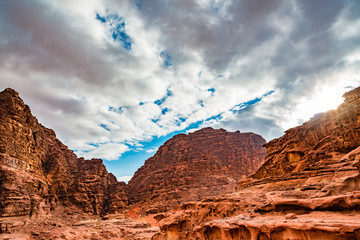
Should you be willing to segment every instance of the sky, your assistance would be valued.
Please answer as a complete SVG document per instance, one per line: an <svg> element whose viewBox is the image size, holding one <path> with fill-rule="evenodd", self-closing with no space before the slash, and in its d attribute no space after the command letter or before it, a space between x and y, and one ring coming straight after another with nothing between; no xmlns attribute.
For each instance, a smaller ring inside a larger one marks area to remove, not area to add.
<svg viewBox="0 0 360 240"><path fill-rule="evenodd" d="M334 109L342 102L342 94L360 85L360 0L223 0L76 0L1 0L0 5L0 91L8 87L15 89L41 123L47 127L55 130L57 137L80 157L90 158L102 158L108 170L120 180L128 181L134 173L166 140L179 133L188 133L204 127L223 128L229 131L254 132L263 136L267 141L282 136L285 130L303 123L316 113Z"/></svg>

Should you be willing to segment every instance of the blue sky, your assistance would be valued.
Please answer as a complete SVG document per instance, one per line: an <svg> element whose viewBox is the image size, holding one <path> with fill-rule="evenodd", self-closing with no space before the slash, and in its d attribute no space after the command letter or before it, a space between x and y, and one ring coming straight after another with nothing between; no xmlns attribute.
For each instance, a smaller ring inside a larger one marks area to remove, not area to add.
<svg viewBox="0 0 360 240"><path fill-rule="evenodd" d="M219 114L197 122L192 123L182 130L176 131L164 136L154 136L151 140L143 142L138 143L143 146L138 148L133 149L129 145L129 151L125 152L117 161L113 161L105 160L105 164L108 170L113 173L117 176L121 176L118 180L128 180L132 173L136 171L139 167L143 165L145 159L152 157L160 146L164 144L167 140L173 137L174 135L182 133L187 133L199 129L202 125L207 123L213 121L219 122L223 118L224 112ZM230 112L235 113L242 111L248 107L260 102L263 98L275 92L271 91L263 96L237 105L230 109ZM163 99L158 100L154 101L159 105L164 102L164 97ZM172 95L168 91L167 97ZM181 122L187 119L183 119L178 121ZM210 92L213 92L214 90L210 88ZM163 116L167 112L162 112Z"/></svg>
<svg viewBox="0 0 360 240"><path fill-rule="evenodd" d="M88 158L102 158L109 171L122 180L128 180L148 157L152 156L160 145L175 134L191 132L204 127L224 128L230 131L254 132L269 140L281 136L286 129L300 124L309 119L313 114L335 108L342 100L342 94L360 85L360 2L356 0L313 1L295 0L284 1L274 0L189 0L159 1L105 0L53 1L37 0L23 1L0 1L0 90L12 86L29 106L42 124L55 130L59 139L75 151L76 155Z"/></svg>

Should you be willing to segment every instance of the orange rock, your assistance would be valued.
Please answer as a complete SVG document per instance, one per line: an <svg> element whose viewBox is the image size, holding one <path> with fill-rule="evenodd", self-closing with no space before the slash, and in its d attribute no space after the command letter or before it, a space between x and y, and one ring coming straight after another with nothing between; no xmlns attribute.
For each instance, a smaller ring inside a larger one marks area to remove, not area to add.
<svg viewBox="0 0 360 240"><path fill-rule="evenodd" d="M239 180L244 178L255 171L263 161L265 157L265 148L262 147L265 141L261 136L251 133L229 132L223 129L218 130L210 128L206 128L187 135L183 134L176 135L162 146L155 155L146 161L144 165L135 174L129 183L129 201L133 204L138 203L149 206L148 213L152 213L163 212L172 207L185 202L195 200L209 196L214 196L235 191Z"/></svg>
<svg viewBox="0 0 360 240"><path fill-rule="evenodd" d="M30 109L19 97L18 93L11 89L5 89L0 95L0 187L1 191L0 200L0 232L9 232L26 224L30 218L45 216L57 208L65 206L66 213L86 212L90 214L100 214L119 211L127 205L127 191L124 183L118 183L115 177L107 172L101 159L86 160L77 158L75 154L58 140L53 131L42 126L31 113ZM12 217L23 217L20 220Z"/></svg>
<svg viewBox="0 0 360 240"><path fill-rule="evenodd" d="M360 87L343 95L346 101L338 109L317 115L301 126L288 130L284 136L267 143L268 153L265 162L256 173L239 182L239 192L221 197L213 197L181 205L172 211L168 212L159 218L161 233L156 234L152 239L230 239L275 239L279 240L292 239L360 239L360 174L359 170L360 152Z"/></svg>
<svg viewBox="0 0 360 240"><path fill-rule="evenodd" d="M285 136L271 141L265 145L267 148L267 156L265 162L251 177L258 179L273 176L277 176L292 172L293 170L300 171L320 160L331 159L334 154L342 155L358 147L360 140L360 87L344 94L345 102L336 109L328 112L315 115L312 119L297 127L287 130Z"/></svg>

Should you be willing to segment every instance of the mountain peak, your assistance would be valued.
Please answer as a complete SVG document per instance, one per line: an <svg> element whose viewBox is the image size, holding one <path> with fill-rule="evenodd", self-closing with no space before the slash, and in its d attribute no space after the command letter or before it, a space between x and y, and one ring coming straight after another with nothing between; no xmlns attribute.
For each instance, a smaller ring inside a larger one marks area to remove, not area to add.
<svg viewBox="0 0 360 240"><path fill-rule="evenodd" d="M266 149L262 147L265 141L260 135L243 133L245 134L229 132L223 129L215 129L208 127L194 132L187 135L183 134L177 135L170 139L160 147L157 153L146 161L143 167L140 168L129 182L129 201L132 203L140 203L144 206L151 203L153 206L160 205L159 211L164 208L172 207L184 202L196 200L202 197L214 196L220 194L231 193L236 190L237 182L255 171L263 161L265 157Z"/></svg>
<svg viewBox="0 0 360 240"><path fill-rule="evenodd" d="M345 102L349 102L357 100L359 97L360 99L360 87L358 87L350 91L345 93L343 96L345 98Z"/></svg>

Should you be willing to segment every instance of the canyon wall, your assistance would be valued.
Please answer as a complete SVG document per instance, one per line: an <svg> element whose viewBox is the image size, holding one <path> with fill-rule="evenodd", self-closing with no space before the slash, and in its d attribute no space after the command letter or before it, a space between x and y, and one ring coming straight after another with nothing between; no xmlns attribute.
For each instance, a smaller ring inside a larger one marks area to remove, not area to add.
<svg viewBox="0 0 360 240"><path fill-rule="evenodd" d="M59 210L70 216L98 215L122 212L130 206L143 208L158 220L161 230L144 228L143 232L150 231L146 238L159 239L313 239L360 239L360 87L344 94L345 101L335 110L316 115L302 125L288 130L285 135L266 144L267 155L265 160L266 149L262 147L266 140L253 133L231 133L221 129L206 128L193 133L176 135L161 146L156 154L145 162L128 184L117 182L115 177L108 172L100 159L86 160L78 157L57 139L53 131L42 126L13 89L7 89L0 93L0 233L11 232L22 227L32 219L50 215ZM124 226L131 221L119 214L120 219L110 219L108 214L103 222L91 223L91 230L100 234L102 227L111 229L121 222ZM138 227L131 227L132 236L137 235ZM84 229L80 227L68 228L70 236L74 228Z"/></svg>
<svg viewBox="0 0 360 240"><path fill-rule="evenodd" d="M285 136L271 141L264 146L267 148L267 157L264 164L251 176L259 179L264 177L277 176L295 171L300 171L321 159L331 159L335 153L341 155L358 147L360 140L360 89L358 88L344 94L345 101L337 109L315 115L312 119L297 127L287 130Z"/></svg>
<svg viewBox="0 0 360 240"><path fill-rule="evenodd" d="M131 204L138 203L150 205L158 207L149 211L163 211L172 207L188 201L193 201L208 196L215 196L221 194L234 192L237 187L237 182L255 171L260 165L264 161L266 149L262 147L265 141L261 136L251 133L229 132L223 129L204 128L193 133L176 135L161 146L155 155L146 161L144 165L136 172L134 176L129 182L129 200Z"/></svg>
<svg viewBox="0 0 360 240"><path fill-rule="evenodd" d="M17 225L23 225L29 218L49 214L51 210L61 207L70 214L77 212L85 212L91 214L102 214L106 212L115 212L127 205L127 191L124 183L119 183L113 175L108 173L100 159L86 160L77 158L75 154L57 139L55 133L51 130L42 126L32 114L29 107L23 103L17 92L11 89L7 89L0 93L0 201L0 232L9 231ZM19 222L17 217L25 217ZM17 219L15 224L14 219Z"/></svg>
<svg viewBox="0 0 360 240"><path fill-rule="evenodd" d="M12 232L22 228L34 219L44 219L48 216L56 217L56 212L65 212L68 216L102 215L123 212L131 206L141 206L144 211L151 214L165 211L182 203L208 196L213 196L236 191L238 180L244 178L255 171L265 159L265 140L260 136L252 133L228 132L222 129L216 130L209 127L186 135L180 134L167 141L152 158L148 159L143 167L138 170L128 185L122 182L118 182L112 174L108 173L101 159L86 160L78 157L60 141L52 130L42 126L32 114L30 108L22 101L17 92L11 89L5 89L0 95L0 202L0 232Z"/></svg>
<svg viewBox="0 0 360 240"><path fill-rule="evenodd" d="M301 126L288 130L285 135L266 144L268 150L265 162L254 174L243 180L239 180L239 192L220 197L210 197L197 201L183 204L172 211L155 216L159 221L161 231L153 239L167 239L171 240L186 239L275 239L279 240L292 239L360 239L360 87L344 94L345 101L335 110L316 115Z"/></svg>

